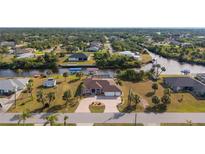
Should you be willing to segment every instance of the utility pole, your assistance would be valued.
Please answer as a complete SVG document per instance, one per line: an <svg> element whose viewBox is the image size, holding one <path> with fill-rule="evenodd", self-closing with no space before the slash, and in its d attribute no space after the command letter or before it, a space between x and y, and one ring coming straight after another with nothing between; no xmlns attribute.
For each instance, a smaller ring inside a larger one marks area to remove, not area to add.
<svg viewBox="0 0 205 154"><path fill-rule="evenodd" d="M137 113L135 113L135 127L137 124Z"/></svg>

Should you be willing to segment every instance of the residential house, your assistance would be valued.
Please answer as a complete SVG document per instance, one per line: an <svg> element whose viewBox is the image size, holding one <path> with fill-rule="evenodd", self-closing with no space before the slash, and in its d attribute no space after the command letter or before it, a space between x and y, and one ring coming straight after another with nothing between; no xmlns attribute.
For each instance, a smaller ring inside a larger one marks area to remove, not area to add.
<svg viewBox="0 0 205 154"><path fill-rule="evenodd" d="M27 78L16 78L14 79L4 79L0 80L0 95L10 95L16 92L17 91L22 90L26 88L26 84L28 83L29 79Z"/></svg>
<svg viewBox="0 0 205 154"><path fill-rule="evenodd" d="M100 50L100 48L95 46L91 46L93 47L89 47L87 50L90 52L98 52L96 51Z"/></svg>
<svg viewBox="0 0 205 154"><path fill-rule="evenodd" d="M123 51L118 53L121 55L123 55L136 59L140 60L138 59L140 59L140 55L139 52L134 52L136 53L129 51Z"/></svg>
<svg viewBox="0 0 205 154"><path fill-rule="evenodd" d="M70 55L68 59L70 61L74 61L72 62L79 61L84 61L88 60L88 56L86 54L82 53L75 53L71 55Z"/></svg>
<svg viewBox="0 0 205 154"><path fill-rule="evenodd" d="M166 77L168 78L164 78L164 81L165 85L169 86L174 92L184 91L188 91L197 96L204 96L205 94L205 84L193 78L189 77Z"/></svg>
<svg viewBox="0 0 205 154"><path fill-rule="evenodd" d="M52 78L48 78L45 82L44 80L43 86L47 88L55 87L56 85L56 80Z"/></svg>
<svg viewBox="0 0 205 154"><path fill-rule="evenodd" d="M16 44L14 41L2 41L1 43L0 41L0 46L6 46L14 48Z"/></svg>
<svg viewBox="0 0 205 154"><path fill-rule="evenodd" d="M35 56L35 54L33 53L24 53L16 55L18 59L27 58L34 58Z"/></svg>
<svg viewBox="0 0 205 154"><path fill-rule="evenodd" d="M82 94L85 95L102 95L110 97L117 97L121 96L122 92L118 85L116 85L115 81L113 79L97 78L88 78L84 81L84 85L82 89Z"/></svg>

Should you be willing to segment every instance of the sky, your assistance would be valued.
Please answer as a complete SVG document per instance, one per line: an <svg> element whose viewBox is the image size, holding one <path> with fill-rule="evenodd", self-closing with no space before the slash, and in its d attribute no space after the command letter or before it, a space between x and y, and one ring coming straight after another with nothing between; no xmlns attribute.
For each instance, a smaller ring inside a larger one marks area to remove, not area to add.
<svg viewBox="0 0 205 154"><path fill-rule="evenodd" d="M205 4L204 0L0 0L0 27L205 27L205 10L204 8Z"/></svg>

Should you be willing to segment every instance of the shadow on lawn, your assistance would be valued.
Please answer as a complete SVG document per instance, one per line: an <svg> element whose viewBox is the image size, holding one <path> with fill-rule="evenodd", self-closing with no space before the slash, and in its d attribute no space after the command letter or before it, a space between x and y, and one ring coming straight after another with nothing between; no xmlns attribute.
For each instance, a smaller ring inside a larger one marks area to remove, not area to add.
<svg viewBox="0 0 205 154"><path fill-rule="evenodd" d="M161 113L166 112L167 108L167 105L161 104L157 104L159 105L151 106L147 107L144 112L147 113L152 113L150 112L157 113Z"/></svg>
<svg viewBox="0 0 205 154"><path fill-rule="evenodd" d="M156 93L152 92L148 92L147 94L146 92L146 97L151 97Z"/></svg>

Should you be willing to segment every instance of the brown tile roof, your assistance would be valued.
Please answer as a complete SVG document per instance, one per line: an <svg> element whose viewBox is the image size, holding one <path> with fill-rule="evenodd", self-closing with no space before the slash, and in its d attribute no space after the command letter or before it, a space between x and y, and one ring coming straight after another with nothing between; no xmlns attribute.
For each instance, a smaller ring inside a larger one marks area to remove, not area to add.
<svg viewBox="0 0 205 154"><path fill-rule="evenodd" d="M84 82L85 87L88 89L103 89L104 92L121 92L120 88L116 85L113 79L107 79L91 78L87 78Z"/></svg>

